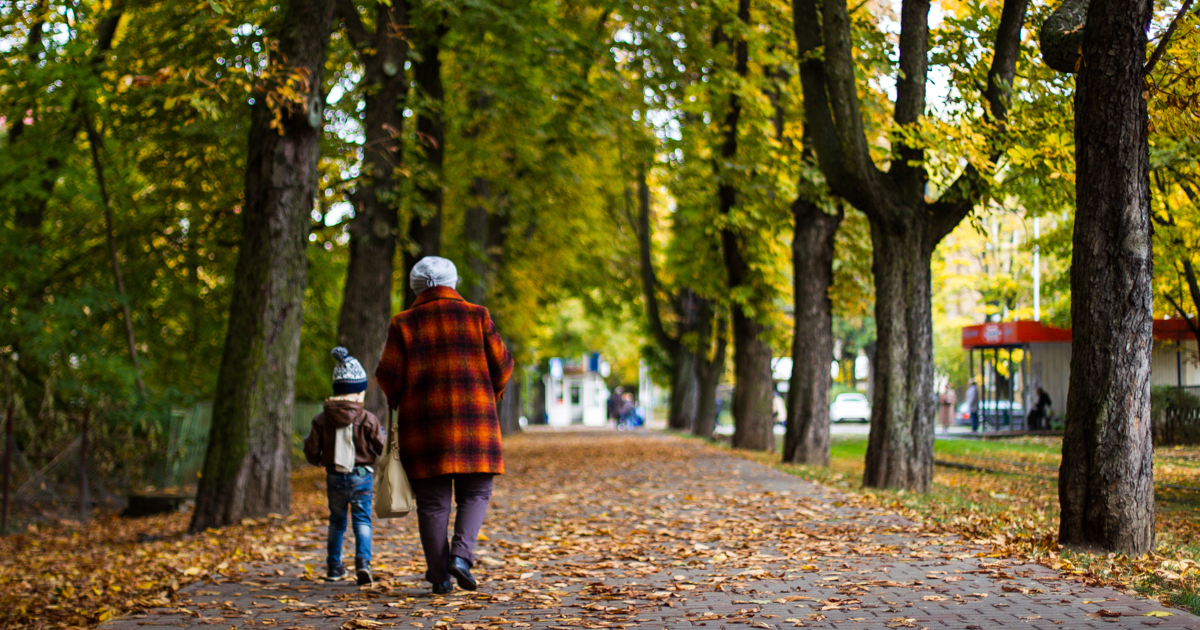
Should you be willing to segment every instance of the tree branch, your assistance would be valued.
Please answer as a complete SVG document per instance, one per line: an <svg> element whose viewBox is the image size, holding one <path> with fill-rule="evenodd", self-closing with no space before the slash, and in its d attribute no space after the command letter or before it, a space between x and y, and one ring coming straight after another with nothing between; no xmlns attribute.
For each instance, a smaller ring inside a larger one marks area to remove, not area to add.
<svg viewBox="0 0 1200 630"><path fill-rule="evenodd" d="M1060 72L1072 74L1078 71L1082 55L1083 31L1086 24L1089 0L1065 0L1042 25L1039 35L1043 59L1047 66Z"/></svg>
<svg viewBox="0 0 1200 630"><path fill-rule="evenodd" d="M929 0L903 0L901 10L901 31L899 41L899 69L896 81L897 98L894 106L893 119L901 127L917 123L925 110L928 61L929 30L928 26ZM923 199L924 187L927 175L924 165L924 152L922 148L907 146L902 134L898 133L892 138L892 159L889 169L889 176L909 199Z"/></svg>
<svg viewBox="0 0 1200 630"><path fill-rule="evenodd" d="M792 0L793 23L797 45L797 51L804 102L804 148L814 150L817 163L830 188L858 207L865 205L866 199L860 188L853 185L850 177L845 171L836 125L831 108L822 48L823 44L817 4L818 0Z"/></svg>
<svg viewBox="0 0 1200 630"><path fill-rule="evenodd" d="M1148 76L1164 53L1181 19L1189 10L1192 4L1193 0L1185 0L1185 1L1173 19L1165 33L1160 40L1147 63L1144 69L1144 73Z"/></svg>
<svg viewBox="0 0 1200 630"><path fill-rule="evenodd" d="M650 197L644 164L638 166L638 198L639 208L637 232L644 299L650 330L656 341L664 350L673 355L680 342L667 333L662 322L657 295L658 284L651 257L650 206Z"/></svg>
<svg viewBox="0 0 1200 630"><path fill-rule="evenodd" d="M361 54L364 49L374 47L374 36L366 30L352 0L338 0L335 8L336 14L341 20L344 28L354 48Z"/></svg>
<svg viewBox="0 0 1200 630"><path fill-rule="evenodd" d="M1017 62L1020 52L1021 32L1028 7L1028 0L1005 0L997 32L992 61L988 74L988 83L984 93L986 105L985 119L995 123L997 133L1003 133L1006 127L1009 101ZM974 165L968 164L964 171L930 207L932 218L931 245L935 245L959 224L970 212L987 190L987 181ZM989 157L994 162L1000 158L1002 151L996 146Z"/></svg>

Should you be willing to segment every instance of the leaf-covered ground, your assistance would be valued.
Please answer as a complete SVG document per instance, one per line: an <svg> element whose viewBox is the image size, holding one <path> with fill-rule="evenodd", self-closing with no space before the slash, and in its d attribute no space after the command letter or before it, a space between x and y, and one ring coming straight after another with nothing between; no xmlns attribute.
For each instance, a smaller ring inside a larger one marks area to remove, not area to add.
<svg viewBox="0 0 1200 630"><path fill-rule="evenodd" d="M104 630L149 630L173 627L257 628L262 626L306 630L392 627L431 630L503 630L643 627L782 630L797 627L857 628L996 627L990 621L1081 625L1102 619L1116 627L1199 627L1200 619L1125 596L1007 554L1029 555L1018 545L992 532L993 515L966 513L962 522L914 522L901 513L917 514L901 497L842 491L803 482L697 442L651 434L526 434L506 441L507 474L499 480L479 549L480 592L430 597L413 518L376 522L376 568L383 584L362 590L350 582L323 582L325 523L323 471L309 468L294 475L295 513L197 536L185 536L186 517L99 521L85 528L56 527L7 538L0 549L0 628L91 626L110 618ZM973 528L980 545L955 534Z"/></svg>
<svg viewBox="0 0 1200 630"><path fill-rule="evenodd" d="M1155 453L1157 551L1143 558L1065 552L1056 544L1058 521L1057 473L1060 461L1061 437L1021 437L1001 440L939 439L934 447L937 460L986 470L971 470L940 465L935 468L934 487L929 495L863 490L861 484L866 438L842 438L834 441L831 467L824 469L779 464L774 455L744 452L738 454L796 475L838 487L876 505L891 507L928 524L930 531L947 531L992 547L994 552L1008 557L1033 559L1055 569L1083 576L1094 583L1111 585L1149 595L1200 614L1200 447L1161 447Z"/></svg>

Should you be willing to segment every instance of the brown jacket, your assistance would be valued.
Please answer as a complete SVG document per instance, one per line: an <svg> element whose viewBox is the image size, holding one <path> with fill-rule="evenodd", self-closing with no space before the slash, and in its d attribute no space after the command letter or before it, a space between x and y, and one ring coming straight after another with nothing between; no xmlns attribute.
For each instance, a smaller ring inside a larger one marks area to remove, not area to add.
<svg viewBox="0 0 1200 630"><path fill-rule="evenodd" d="M374 465L383 451L385 436L382 426L377 417L364 409L362 403L348 400L325 400L324 411L313 418L311 430L304 442L304 451L307 461L311 464L319 466L330 467L334 465L335 432L339 428L353 425L353 438L356 454L355 465Z"/></svg>

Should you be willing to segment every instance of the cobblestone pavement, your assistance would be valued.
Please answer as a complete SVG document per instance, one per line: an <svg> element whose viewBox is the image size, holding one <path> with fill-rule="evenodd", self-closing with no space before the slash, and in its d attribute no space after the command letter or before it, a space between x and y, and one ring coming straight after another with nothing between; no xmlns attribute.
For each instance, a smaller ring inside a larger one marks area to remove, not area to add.
<svg viewBox="0 0 1200 630"><path fill-rule="evenodd" d="M157 628L274 628L297 630L396 628L406 630L470 630L618 628L737 630L809 627L844 629L917 628L989 629L1199 628L1200 619L1184 611L1082 583L1038 565L987 556L983 549L947 536L927 534L914 523L887 511L856 504L854 498L693 442L652 433L527 434L506 442L507 475L497 479L495 496L481 540L476 568L481 590L433 597L421 577L424 569L413 518L375 522L377 585L360 589L351 581L323 582L324 530L320 523L296 536L296 561L288 565L258 565L243 573L197 583L182 591L179 605L103 624L104 630L153 630Z"/></svg>

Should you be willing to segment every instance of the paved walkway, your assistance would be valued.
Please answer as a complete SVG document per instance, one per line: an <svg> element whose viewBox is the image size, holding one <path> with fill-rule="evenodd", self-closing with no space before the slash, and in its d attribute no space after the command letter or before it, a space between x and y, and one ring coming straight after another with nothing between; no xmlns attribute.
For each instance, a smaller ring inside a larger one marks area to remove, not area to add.
<svg viewBox="0 0 1200 630"><path fill-rule="evenodd" d="M846 629L917 628L1199 628L1200 618L1105 588L1090 587L1037 565L987 557L982 549L950 537L926 534L913 523L887 511L856 505L853 498L692 442L653 434L576 433L523 435L506 443L508 474L499 479L475 571L481 582L478 593L457 590L447 597L430 596L412 518L376 523L376 567L384 582L361 590L351 582L322 582L324 528L318 523L297 535L295 563L257 567L227 581L207 581L184 589L179 606L105 623L104 630L153 630L157 628L284 628L291 630L377 628L465 630L616 628L739 630L805 627ZM1144 616L1165 609L1171 617Z"/></svg>

